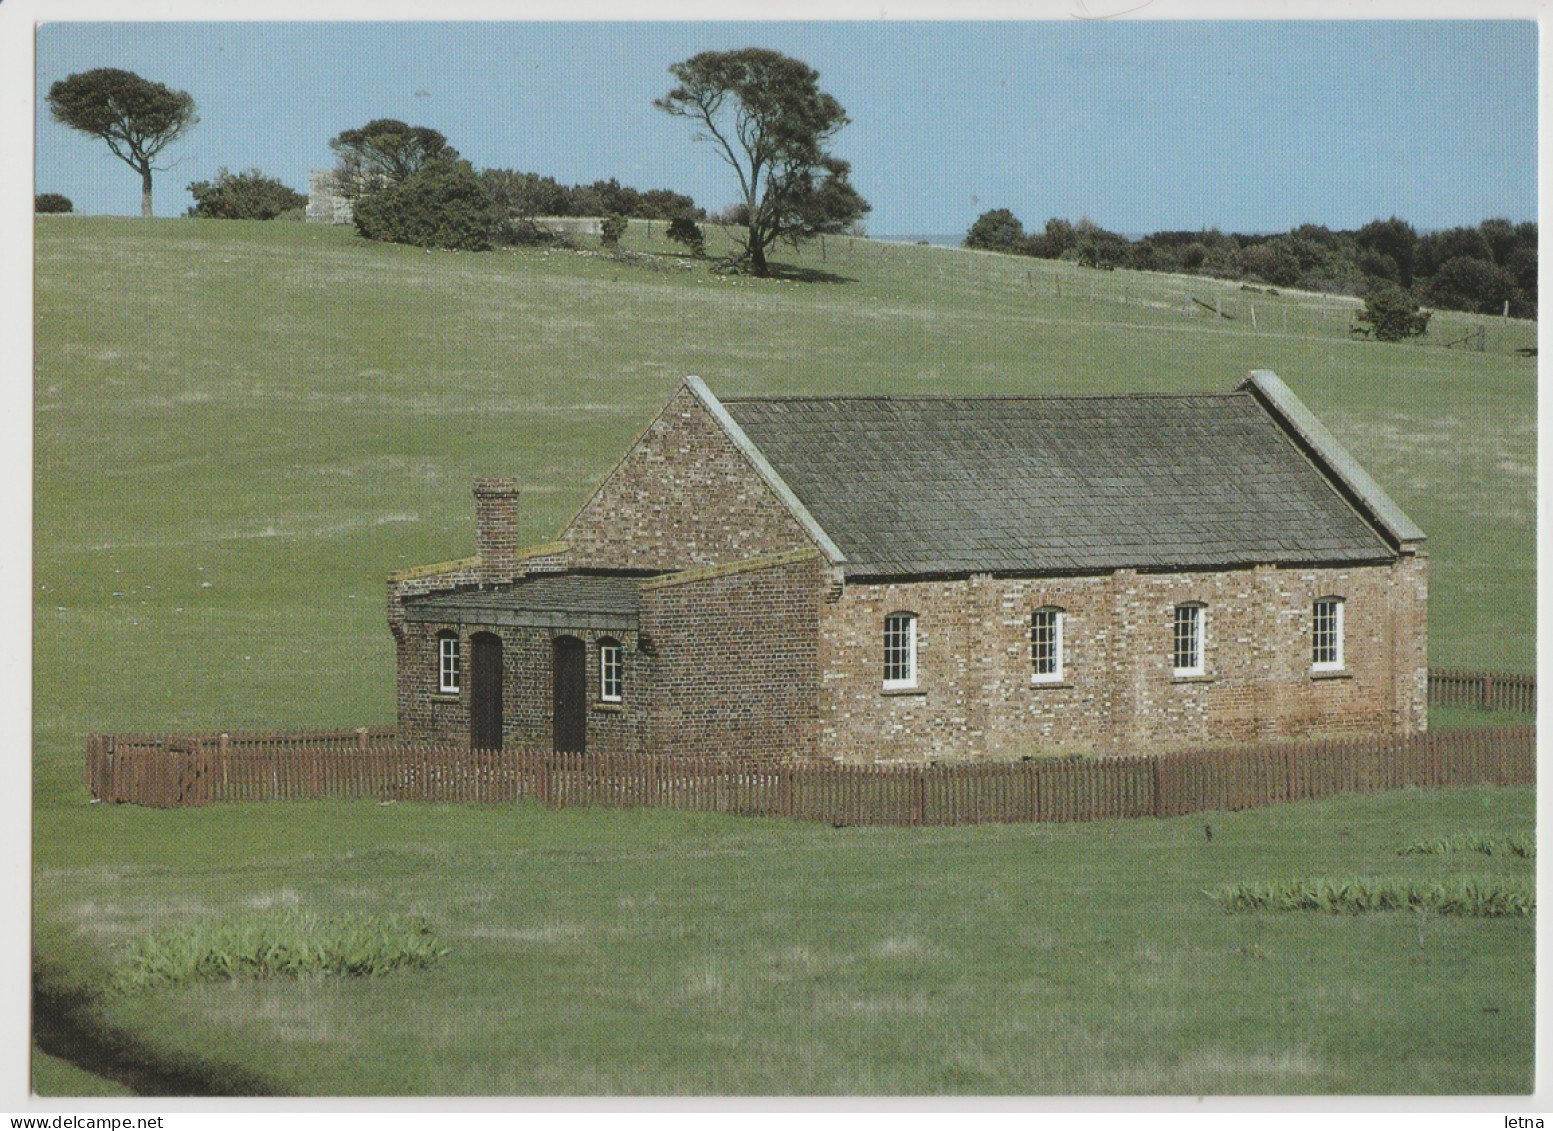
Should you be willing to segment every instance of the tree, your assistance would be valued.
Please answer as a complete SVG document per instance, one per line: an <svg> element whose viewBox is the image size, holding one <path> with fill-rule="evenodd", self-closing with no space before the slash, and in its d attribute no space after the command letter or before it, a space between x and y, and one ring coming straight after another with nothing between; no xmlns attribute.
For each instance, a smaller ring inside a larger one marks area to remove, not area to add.
<svg viewBox="0 0 1553 1131"><path fill-rule="evenodd" d="M601 220L601 241L604 246L612 248L616 247L628 226L628 221L627 217L617 212L608 212Z"/></svg>
<svg viewBox="0 0 1553 1131"><path fill-rule="evenodd" d="M1370 325L1377 340L1388 342L1401 341L1408 337L1420 335L1426 331L1430 316L1429 312L1420 312L1418 302L1411 292L1386 279L1376 278L1369 281L1363 311L1359 320Z"/></svg>
<svg viewBox="0 0 1553 1131"><path fill-rule="evenodd" d="M552 177L514 170L486 169L479 174L481 181L492 201L506 216L526 220L541 216L561 216L569 214L570 192Z"/></svg>
<svg viewBox="0 0 1553 1131"><path fill-rule="evenodd" d="M1021 222L1009 209L1002 208L985 212L979 216L968 231L963 243L968 248L1014 253L1022 251L1026 240L1026 235Z"/></svg>
<svg viewBox="0 0 1553 1131"><path fill-rule="evenodd" d="M69 213L73 211L73 203L69 198L61 194L53 193L43 193L35 196L35 213Z"/></svg>
<svg viewBox="0 0 1553 1131"><path fill-rule="evenodd" d="M1414 262L1418 236L1412 226L1393 215L1386 221L1376 220L1365 225L1355 234L1355 242L1359 248L1375 257L1372 263L1379 266L1389 259L1394 268L1394 273L1386 276L1396 279L1403 288L1412 288L1414 280Z"/></svg>
<svg viewBox="0 0 1553 1131"><path fill-rule="evenodd" d="M653 103L659 110L697 123L696 140L709 141L738 177L744 253L757 277L770 274L765 251L781 237L796 240L819 233L844 230L870 208L848 181L849 166L829 153L827 145L849 121L838 100L818 88L818 73L800 61L766 49L748 48L730 52L704 52L668 68L680 84Z"/></svg>
<svg viewBox="0 0 1553 1131"><path fill-rule="evenodd" d="M46 98L53 120L105 141L111 152L142 175L142 217L153 217L153 172L168 168L153 163L163 150L199 122L196 104L188 93L174 90L128 71L112 68L97 68L53 83Z"/></svg>
<svg viewBox="0 0 1553 1131"><path fill-rule="evenodd" d="M433 160L456 161L459 156L439 131L424 127L413 127L395 119L375 119L359 129L343 131L328 143L337 154L336 179L341 195L354 200L379 188L402 184Z"/></svg>
<svg viewBox="0 0 1553 1131"><path fill-rule="evenodd" d="M307 197L289 188L276 179L264 176L256 167L236 175L221 167L214 182L202 181L191 183L186 187L197 203L188 210L189 217L216 219L246 219L269 220L289 211L306 207Z"/></svg>
<svg viewBox="0 0 1553 1131"><path fill-rule="evenodd" d="M469 163L461 160L433 159L403 181L374 191L358 199L352 214L358 232L365 238L419 246L465 250L488 250L501 217Z"/></svg>
<svg viewBox="0 0 1553 1131"><path fill-rule="evenodd" d="M1461 256L1449 260L1433 273L1424 287L1425 296L1436 307L1486 314L1500 314L1507 303L1513 303L1517 296L1515 280L1510 272L1484 259Z"/></svg>

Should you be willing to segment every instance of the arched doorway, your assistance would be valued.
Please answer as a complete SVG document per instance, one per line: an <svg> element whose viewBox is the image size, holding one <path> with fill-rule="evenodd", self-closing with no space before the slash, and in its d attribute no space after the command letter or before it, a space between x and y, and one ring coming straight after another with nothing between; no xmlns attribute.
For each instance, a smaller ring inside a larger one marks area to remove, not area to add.
<svg viewBox="0 0 1553 1131"><path fill-rule="evenodd" d="M503 745L503 651L500 636L482 632L471 636L470 741L472 749L499 750Z"/></svg>
<svg viewBox="0 0 1553 1131"><path fill-rule="evenodd" d="M559 636L553 640L553 664L552 668L554 749L558 751L584 752L586 745L587 684L586 671L586 649L583 640L570 636Z"/></svg>

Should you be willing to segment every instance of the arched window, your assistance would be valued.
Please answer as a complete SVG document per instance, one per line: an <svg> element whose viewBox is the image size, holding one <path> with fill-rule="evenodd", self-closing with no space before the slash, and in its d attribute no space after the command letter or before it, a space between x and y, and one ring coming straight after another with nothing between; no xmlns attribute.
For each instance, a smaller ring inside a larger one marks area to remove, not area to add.
<svg viewBox="0 0 1553 1131"><path fill-rule="evenodd" d="M598 643L600 701L613 703L622 701L623 695L623 650L620 641L605 636Z"/></svg>
<svg viewBox="0 0 1553 1131"><path fill-rule="evenodd" d="M445 694L455 694L459 692L461 683L461 642L456 632L444 631L437 635L438 692Z"/></svg>
<svg viewBox="0 0 1553 1131"><path fill-rule="evenodd" d="M1172 674L1176 676L1194 676L1205 674L1205 648L1206 608L1201 602L1189 602L1175 606L1173 613L1172 646Z"/></svg>
<svg viewBox="0 0 1553 1131"><path fill-rule="evenodd" d="M1061 608L1054 606L1044 606L1033 611L1031 621L1031 657L1034 682L1060 682L1064 677L1064 646L1063 633L1065 614Z"/></svg>
<svg viewBox="0 0 1553 1131"><path fill-rule="evenodd" d="M905 612L895 612L886 616L884 624L884 674L883 685L885 689L914 688L917 684L917 659L916 655L917 633L916 614Z"/></svg>
<svg viewBox="0 0 1553 1131"><path fill-rule="evenodd" d="M1344 599L1334 596L1326 596L1314 600L1312 608L1312 671L1340 671L1344 665Z"/></svg>

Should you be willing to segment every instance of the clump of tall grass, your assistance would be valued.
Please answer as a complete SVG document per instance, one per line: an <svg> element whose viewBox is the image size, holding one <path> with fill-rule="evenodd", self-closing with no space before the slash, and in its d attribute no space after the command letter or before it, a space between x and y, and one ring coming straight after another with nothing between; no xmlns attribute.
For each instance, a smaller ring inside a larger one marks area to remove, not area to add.
<svg viewBox="0 0 1553 1131"><path fill-rule="evenodd" d="M190 924L137 940L114 973L113 987L122 992L136 992L153 986L278 977L333 976L362 977L381 975L398 969L428 967L446 954L427 922L390 916L345 916L329 918L293 911L233 920Z"/></svg>
<svg viewBox="0 0 1553 1131"><path fill-rule="evenodd" d="M1523 917L1535 914L1535 893L1529 882L1502 878L1454 878L1433 880L1358 877L1338 880L1322 879L1226 884L1203 894L1229 911L1313 911L1356 914L1374 911L1410 910L1448 915L1491 917Z"/></svg>
<svg viewBox="0 0 1553 1131"><path fill-rule="evenodd" d="M1398 850L1398 855L1471 853L1528 858L1535 856L1535 842L1532 837L1502 836L1489 836L1482 834L1457 834L1452 836L1435 840L1417 842Z"/></svg>

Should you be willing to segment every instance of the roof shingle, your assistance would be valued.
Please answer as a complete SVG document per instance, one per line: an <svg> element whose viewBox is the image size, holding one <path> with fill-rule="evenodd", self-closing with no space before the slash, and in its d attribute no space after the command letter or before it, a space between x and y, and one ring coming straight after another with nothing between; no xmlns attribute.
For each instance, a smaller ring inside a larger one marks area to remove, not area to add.
<svg viewBox="0 0 1553 1131"><path fill-rule="evenodd" d="M720 403L845 556L848 576L1171 568L1387 560L1396 552L1304 455L1248 391L1221 394L1090 397L904 397L728 399Z"/></svg>

